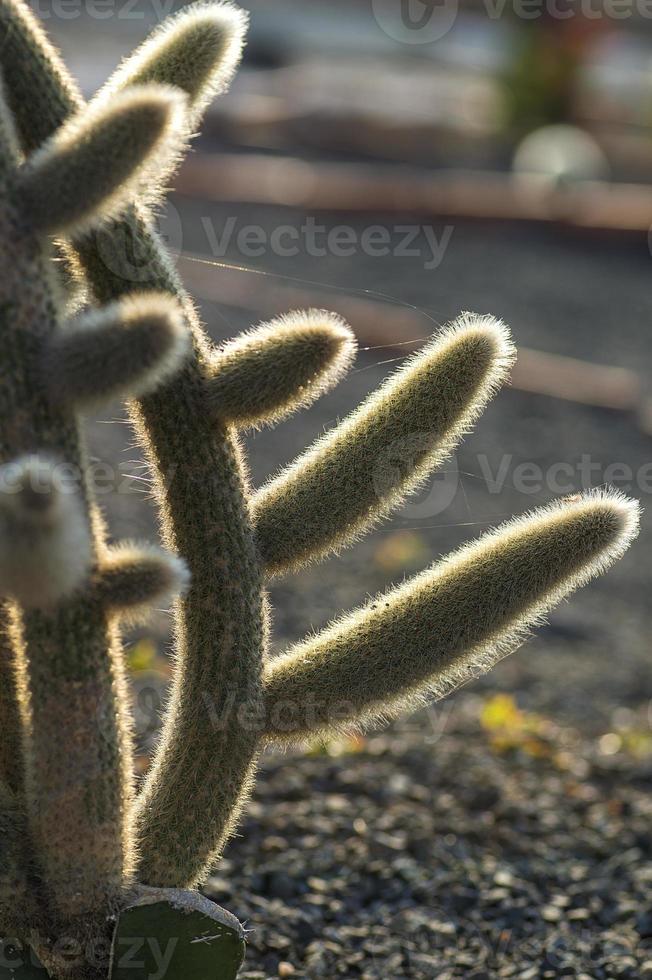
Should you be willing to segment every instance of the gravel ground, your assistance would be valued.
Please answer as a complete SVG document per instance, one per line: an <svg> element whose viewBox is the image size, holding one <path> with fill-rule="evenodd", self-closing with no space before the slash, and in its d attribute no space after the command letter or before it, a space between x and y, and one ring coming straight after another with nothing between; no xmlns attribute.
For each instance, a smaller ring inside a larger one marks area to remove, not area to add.
<svg viewBox="0 0 652 980"><path fill-rule="evenodd" d="M289 977L413 978L570 977L603 979L652 977L652 710L650 513L640 539L618 567L558 609L538 636L486 677L384 734L324 746L309 753L264 758L254 801L206 892L245 921L250 932L244 980ZM650 257L646 242L620 242L518 228L456 227L442 266L433 273L406 259L283 260L272 255L247 263L282 277L292 275L341 287L381 291L424 310L424 332L464 308L495 312L512 324L518 344L633 368L645 376L652 371ZM596 465L589 482L602 484L608 464L623 461L636 473L650 460L650 438L630 416L506 390L493 403L452 464L400 515L340 558L286 580L273 589L277 649L490 526L555 496L550 486L519 487L518 465L571 462L579 488L583 453ZM259 482L350 409L391 370L392 351L361 352L354 374L309 412L249 440L254 482ZM133 536L153 527L151 510L141 492L106 495L115 536ZM95 421L90 428L93 451L130 469L127 428ZM185 248L201 252L202 215L219 225L234 210L177 201L183 219ZM217 339L246 326L243 313L213 304L204 306L205 319ZM236 208L242 221L267 227L302 219L294 211ZM501 492L490 492L485 474L507 460ZM165 644L168 619L163 615L143 638ZM645 501L648 491L635 479L615 481Z"/></svg>
<svg viewBox="0 0 652 980"><path fill-rule="evenodd" d="M443 717L414 719L410 730L373 738L341 758L322 756L268 761L240 838L232 843L217 876L208 883L207 894L236 912L251 930L245 980L281 977L441 978L490 978L591 977L597 980L652 977L652 911L648 905L652 875L650 759L636 761L603 755L595 743L550 724L539 737L539 759L523 744L498 751L478 720L476 698L470 697ZM433 735L433 719L444 727Z"/></svg>

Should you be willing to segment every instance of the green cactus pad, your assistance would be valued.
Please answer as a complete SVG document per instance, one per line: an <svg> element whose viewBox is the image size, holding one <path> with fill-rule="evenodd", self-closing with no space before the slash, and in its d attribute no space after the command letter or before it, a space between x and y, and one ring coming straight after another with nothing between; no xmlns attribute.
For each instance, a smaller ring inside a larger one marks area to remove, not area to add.
<svg viewBox="0 0 652 980"><path fill-rule="evenodd" d="M28 946L22 946L12 939L0 939L0 980L48 980L48 974L39 962L34 952Z"/></svg>
<svg viewBox="0 0 652 980"><path fill-rule="evenodd" d="M245 954L244 929L236 918L198 893L167 889L148 889L138 902L120 913L112 944L110 980L145 980L156 975L161 980L235 980Z"/></svg>

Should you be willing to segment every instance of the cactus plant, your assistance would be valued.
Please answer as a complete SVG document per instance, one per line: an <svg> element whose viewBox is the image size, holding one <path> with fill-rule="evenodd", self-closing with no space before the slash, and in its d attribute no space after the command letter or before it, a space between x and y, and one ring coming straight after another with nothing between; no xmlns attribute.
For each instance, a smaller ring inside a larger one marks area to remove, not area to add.
<svg viewBox="0 0 652 980"><path fill-rule="evenodd" d="M238 432L253 426L276 423L335 383L354 358L354 336L337 317L314 310L273 321L215 349L151 224L152 208L203 108L228 83L239 58L247 19L233 6L198 2L155 32L87 107L59 57L22 0L0 0L0 62L5 88L0 114L1 244L5 257L0 285L4 345L0 366L0 590L4 597L0 670L0 930L31 943L51 977L85 980L132 975L115 959L121 942L160 930L182 942L172 976L234 977L241 957L242 931L196 892L230 836L250 790L260 749L376 722L443 693L512 650L555 602L621 557L637 530L637 505L613 493L595 493L555 503L488 535L291 649L278 660L269 660L265 581L337 552L386 516L448 457L508 374L514 353L506 326L490 317L466 314L438 334L350 416L257 492L249 484ZM166 553L130 545L109 548L85 464L78 414L89 405L116 395L127 398L131 419L152 468ZM137 795L134 791L126 688L119 636L120 621L140 616L163 593L183 589L188 568L189 583L175 606L175 677L155 758ZM99 305L65 323L64 267ZM136 277L126 261L125 240L146 260ZM76 955L64 955L55 938L73 937ZM109 958L87 956L100 943L113 943ZM218 732L210 723L209 711L223 719ZM81 479L66 480L66 462Z"/></svg>

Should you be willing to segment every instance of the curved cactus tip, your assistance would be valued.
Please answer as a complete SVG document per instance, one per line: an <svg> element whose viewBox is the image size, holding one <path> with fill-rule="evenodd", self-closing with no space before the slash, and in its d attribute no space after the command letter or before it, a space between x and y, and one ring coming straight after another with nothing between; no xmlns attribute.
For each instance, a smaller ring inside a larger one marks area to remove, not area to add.
<svg viewBox="0 0 652 980"><path fill-rule="evenodd" d="M51 395L55 400L83 407L96 405L120 396L131 398L143 397L167 381L180 368L190 349L190 337L180 305L163 293L143 293L133 295L105 307L82 314L52 338L43 353L43 375Z"/></svg>
<svg viewBox="0 0 652 980"><path fill-rule="evenodd" d="M278 575L339 550L359 537L401 504L406 496L418 489L430 473L445 461L472 426L501 384L505 382L516 355L507 326L493 317L465 313L448 326L439 330L423 348L413 355L339 425L330 430L285 469L271 479L254 495L252 509L260 551L269 577Z"/></svg>
<svg viewBox="0 0 652 980"><path fill-rule="evenodd" d="M118 305L123 324L130 331L133 346L132 355L135 361L139 361L142 369L137 380L131 386L128 381L124 391L131 397L141 397L168 381L179 369L191 349L190 337L183 310L174 298L164 293L148 292L125 297Z"/></svg>
<svg viewBox="0 0 652 980"><path fill-rule="evenodd" d="M306 407L336 384L352 363L357 349L355 338L343 320L335 314L320 310L293 312L263 324L241 335L218 351L214 359L207 389L209 401L218 418L244 428L255 428L265 424L275 424L299 408Z"/></svg>
<svg viewBox="0 0 652 980"><path fill-rule="evenodd" d="M287 337L299 350L303 350L307 369L312 368L313 373L318 379L321 391L331 388L351 366L357 354L357 341L353 332L344 319L336 313L321 309L309 309L290 312L272 321L268 326L271 333Z"/></svg>
<svg viewBox="0 0 652 980"><path fill-rule="evenodd" d="M167 606L177 596L188 590L190 583L189 571L182 559L153 545L124 542L108 550L96 572L95 595L108 611L123 620L133 624L148 618L155 606Z"/></svg>
<svg viewBox="0 0 652 980"><path fill-rule="evenodd" d="M304 742L318 735L354 729L385 721L441 697L494 666L502 657L514 652L557 603L607 569L627 551L639 528L639 504L612 490L600 490L561 499L502 525L401 585L379 597L291 649L267 667L265 680L268 738L280 745Z"/></svg>
<svg viewBox="0 0 652 980"><path fill-rule="evenodd" d="M596 551L594 563L590 564L585 571L586 580L605 570L623 556L638 535L640 528L641 507L638 501L611 487L594 489L562 498L549 505L550 512L570 515L575 514L585 523L588 543L592 534Z"/></svg>
<svg viewBox="0 0 652 980"><path fill-rule="evenodd" d="M92 559L90 532L79 489L65 478L65 467L53 457L33 454L21 457L0 467L0 590L16 599L27 608L48 608L74 591L88 574Z"/></svg>
<svg viewBox="0 0 652 980"><path fill-rule="evenodd" d="M329 366L348 366L356 355L357 349L356 339L350 327L340 315L332 311L312 308L307 310L298 310L289 312L271 322L275 332L285 332L296 337L305 336L307 342L312 343L321 356L320 362Z"/></svg>
<svg viewBox="0 0 652 980"><path fill-rule="evenodd" d="M158 82L177 86L189 96L188 113L191 126L196 126L207 103L227 88L240 60L248 22L248 13L229 3L212 3L202 1L183 8L177 15L166 19L134 53L125 59L100 93L101 99L125 87L146 82Z"/></svg>
<svg viewBox="0 0 652 980"><path fill-rule="evenodd" d="M180 91L169 86L151 84L133 88L117 95L107 104L100 100L75 115L39 150L29 159L20 172L17 189L18 203L32 230L38 233L78 235L111 218L118 216L137 194L153 195L157 193L160 174L166 174L182 148L185 123L186 98Z"/></svg>
<svg viewBox="0 0 652 980"><path fill-rule="evenodd" d="M467 356L470 364L478 374L480 387L485 386L483 390L484 398L478 410L483 408L489 396L499 387L506 382L517 357L517 351L508 326L500 319L488 314L478 314L465 311L449 324L433 335L430 346L437 350L438 354L443 354L449 349L454 349ZM414 357L422 357L428 350L427 346L424 351L417 352ZM483 379L482 365L486 365Z"/></svg>

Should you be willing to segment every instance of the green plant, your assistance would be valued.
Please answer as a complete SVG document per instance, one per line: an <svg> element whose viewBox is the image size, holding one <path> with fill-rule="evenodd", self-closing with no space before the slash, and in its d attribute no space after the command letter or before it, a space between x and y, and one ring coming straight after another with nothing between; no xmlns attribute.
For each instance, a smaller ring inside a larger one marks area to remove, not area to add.
<svg viewBox="0 0 652 980"><path fill-rule="evenodd" d="M202 109L234 73L246 20L234 7L202 3L187 8L153 35L87 108L61 61L21 0L0 0L0 59L8 101L2 117L3 273L0 289L6 339L2 362L0 433L4 480L17 492L0 494L0 588L7 595L0 684L2 842L0 896L3 929L31 941L52 977L122 979L114 944L151 925L155 906L169 936L177 912L209 917L234 939L219 977L234 975L242 939L236 923L208 909L195 890L221 852L248 797L260 748L375 722L444 692L517 647L526 632L556 601L619 558L637 531L637 506L614 493L591 494L554 504L492 533L276 659L268 662L265 582L350 544L403 501L451 452L506 376L514 356L507 329L493 318L465 315L438 335L346 420L256 493L249 485L237 432L244 427L276 422L335 383L351 361L356 347L348 328L332 315L314 310L271 322L215 350L151 223L151 212L185 137L198 126ZM188 567L190 583L175 607L176 670L160 743L142 789L134 796L125 687L118 634L119 619L139 612L185 575L179 562L151 550L109 549L84 467L76 414L87 403L118 393L127 397L134 427L153 470L164 542ZM114 939L112 963L93 964L87 955L63 956L50 937L65 934L84 944ZM62 329L63 286L88 290L101 307ZM66 493L56 460L73 461L85 478L81 490ZM58 235L56 264L46 236ZM126 251L143 259L136 273ZM44 482L46 502L32 488ZM204 975L194 961L186 975Z"/></svg>

